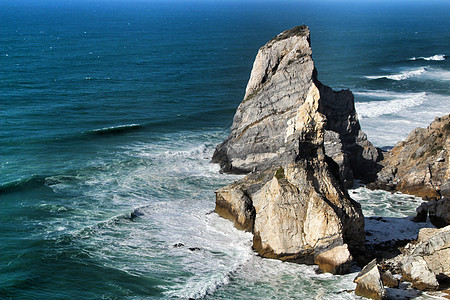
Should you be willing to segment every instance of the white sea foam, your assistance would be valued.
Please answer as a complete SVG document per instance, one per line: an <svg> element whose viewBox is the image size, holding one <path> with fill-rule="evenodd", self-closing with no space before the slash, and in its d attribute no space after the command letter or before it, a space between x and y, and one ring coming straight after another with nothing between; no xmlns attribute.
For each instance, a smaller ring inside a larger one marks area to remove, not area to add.
<svg viewBox="0 0 450 300"><path fill-rule="evenodd" d="M387 100L382 100L366 102L355 102L356 109L360 118L375 117L387 114L392 114L398 112L407 108L413 107L421 104L425 101L427 97L427 93L423 92L419 93L399 93L384 91L368 91L364 92L355 92L354 95L368 97L375 99L385 99Z"/></svg>
<svg viewBox="0 0 450 300"><path fill-rule="evenodd" d="M412 68L406 69L394 74L387 74L371 76L364 76L365 78L373 80L380 79L384 78L387 79L398 81L409 79L414 80L425 80L450 81L450 71L446 70L436 67L424 66L426 67Z"/></svg>
<svg viewBox="0 0 450 300"><path fill-rule="evenodd" d="M450 71L438 68L427 68L427 72L423 74L424 75L420 77L426 80L446 81L450 81Z"/></svg>
<svg viewBox="0 0 450 300"><path fill-rule="evenodd" d="M428 57L413 57L409 59L411 60L418 60L435 61L442 61L446 59L446 58L445 54L438 54Z"/></svg>
<svg viewBox="0 0 450 300"><path fill-rule="evenodd" d="M410 131L417 127L427 127L436 116L441 116L450 113L450 96L431 93L402 93L379 90L365 91L355 92L355 106L359 116L362 129L368 136L369 140L377 146L393 146L399 141L407 137Z"/></svg>
<svg viewBox="0 0 450 300"><path fill-rule="evenodd" d="M55 192L78 196L70 198L72 218L59 218L51 224L54 236L68 231L77 246L70 251L81 250L81 255L73 254L73 260L88 258L109 272L119 272L144 283L161 278L158 286L167 298L197 298L210 297L214 299L249 298L348 299L356 299L355 295L346 291L355 289L353 279L359 270L343 276L316 273L316 267L289 263L257 257L251 250L252 234L234 229L233 223L214 214L214 189L243 176L219 174L218 165L209 163L215 145L225 136L225 132L164 134L155 141L122 146L114 161L99 161L94 165L81 170L72 176L55 176L48 180ZM380 211L382 216L400 226L404 217L410 215L418 201L408 203L410 197L387 193L382 194L362 188L351 191L352 197L361 202L366 216L377 215ZM136 208L141 214L133 219L127 218ZM60 206L52 206L50 210L58 217ZM379 235L373 228L375 238Z"/></svg>
<svg viewBox="0 0 450 300"><path fill-rule="evenodd" d="M370 79L379 79L384 78L398 81L407 79L416 76L420 75L428 71L425 67L421 67L419 68L413 69L409 69L401 72L397 74L382 75L374 76L365 76L365 78Z"/></svg>

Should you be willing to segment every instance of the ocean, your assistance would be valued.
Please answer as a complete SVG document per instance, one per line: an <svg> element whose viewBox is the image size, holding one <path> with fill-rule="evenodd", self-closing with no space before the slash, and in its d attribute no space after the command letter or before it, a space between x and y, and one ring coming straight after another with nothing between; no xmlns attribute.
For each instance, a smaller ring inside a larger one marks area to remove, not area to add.
<svg viewBox="0 0 450 300"><path fill-rule="evenodd" d="M231 223L215 214L215 190L242 177L219 173L219 166L210 162L215 146L227 136L235 110L243 97L254 59L259 48L279 32L306 23L311 31L313 54L320 82L335 88L353 90L362 128L377 147L392 146L417 126L426 127L435 117L450 113L450 3L434 1L367 2L301 1L124 1L5 0L0 5L0 299L355 299L352 280L357 273L341 276L317 273L315 267L262 259L251 251L251 234L236 230ZM422 199L356 187L349 194L362 204L365 217L380 216L401 222L410 219Z"/></svg>

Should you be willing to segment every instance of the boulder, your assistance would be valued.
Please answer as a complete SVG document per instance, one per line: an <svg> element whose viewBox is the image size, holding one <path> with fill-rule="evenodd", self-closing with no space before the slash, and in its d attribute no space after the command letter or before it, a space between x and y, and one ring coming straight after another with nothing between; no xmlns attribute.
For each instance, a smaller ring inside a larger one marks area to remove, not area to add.
<svg viewBox="0 0 450 300"><path fill-rule="evenodd" d="M420 290L437 290L439 286L436 276L432 273L428 267L426 261L422 257L418 256L412 256L402 265L403 279L410 282L411 282L413 287Z"/></svg>
<svg viewBox="0 0 450 300"><path fill-rule="evenodd" d="M428 206L428 210L431 223L437 227L440 228L450 225L450 198L443 198L441 199L432 201L431 200L429 205Z"/></svg>
<svg viewBox="0 0 450 300"><path fill-rule="evenodd" d="M437 200L432 200L427 202L423 202L416 210L417 214L412 221L419 222L426 222L428 214L432 224L439 228L446 227L444 226L450 225L450 198L444 198Z"/></svg>
<svg viewBox="0 0 450 300"><path fill-rule="evenodd" d="M386 294L377 264L375 259L368 264L364 267L354 280L357 285L355 291L356 295L372 299L385 299Z"/></svg>
<svg viewBox="0 0 450 300"><path fill-rule="evenodd" d="M345 274L349 272L352 262L352 257L348 249L348 244L343 244L345 245L335 247L331 250L325 251L317 255L314 261L319 267L323 272L335 274Z"/></svg>

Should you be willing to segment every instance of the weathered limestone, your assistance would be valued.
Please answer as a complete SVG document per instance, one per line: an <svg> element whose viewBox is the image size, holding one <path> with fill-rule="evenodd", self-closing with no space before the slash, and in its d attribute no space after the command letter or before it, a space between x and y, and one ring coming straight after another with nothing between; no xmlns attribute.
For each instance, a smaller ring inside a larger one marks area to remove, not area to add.
<svg viewBox="0 0 450 300"><path fill-rule="evenodd" d="M413 287L419 290L437 290L440 286L439 280L449 281L450 275L450 225L440 229L432 228L424 228L420 230L417 241L406 245L402 254L394 258L384 262L384 266L390 266L392 271L399 271L402 276L402 280L411 282Z"/></svg>
<svg viewBox="0 0 450 300"><path fill-rule="evenodd" d="M358 249L364 246L364 221L359 204L350 199L339 187L339 183L329 170L326 163L315 159L311 161L304 160L282 168L272 168L264 172L251 174L245 178L217 191L216 212L223 216L233 219L238 228L249 230L254 233L253 247L262 257L277 258L283 260L313 264L315 256L322 252L347 243L353 249ZM227 202L223 199L232 199Z"/></svg>
<svg viewBox="0 0 450 300"><path fill-rule="evenodd" d="M419 256L411 256L402 266L403 276L404 280L411 282L414 288L421 290L437 290L439 286L438 282L435 275L430 271L425 260Z"/></svg>
<svg viewBox="0 0 450 300"><path fill-rule="evenodd" d="M359 204L352 200L340 184L352 184L353 174L368 175L362 170L374 170L363 166L375 166L378 153L360 130L354 107L353 96L349 91L335 92L318 82L312 59L308 27L300 26L280 34L260 49L255 61L244 99L236 111L229 137L217 147L212 160L219 163L224 172L245 173L251 172L248 176L216 192L216 213L234 221L236 227L253 232L253 247L261 256L302 263L312 263L322 253L347 244L350 251L364 249L364 219ZM344 272L352 259L348 257L335 262L334 272ZM341 251L342 247L334 251Z"/></svg>
<svg viewBox="0 0 450 300"><path fill-rule="evenodd" d="M299 26L280 34L260 49L255 60L244 98L236 112L229 137L218 146L213 156L213 162L220 163L223 172L246 173L256 170L265 170L273 166L292 162L308 150L301 142L314 141L317 137L305 135L300 126L315 126L298 117L301 110L304 118L308 110L321 113L320 119L314 121L325 122L325 146L325 154L333 159L339 167L340 179L345 186L353 185L353 177L368 179L375 176L378 157L378 151L367 140L365 134L361 131L354 106L353 94L347 90L335 92L318 81L312 58L308 26Z"/></svg>
<svg viewBox="0 0 450 300"><path fill-rule="evenodd" d="M383 285L378 267L375 259L363 268L363 269L357 276L354 281L357 285L355 291L356 295L372 299L385 299L386 293Z"/></svg>
<svg viewBox="0 0 450 300"><path fill-rule="evenodd" d="M421 128L417 128L411 132L405 141L399 143L392 149L384 154L384 158L382 162L383 168L378 174L376 182L368 186L372 188L380 188L388 190L396 190L401 192L431 199L438 199L442 197L450 197L450 153L448 149L450 145L450 114L436 119L425 129Z"/></svg>

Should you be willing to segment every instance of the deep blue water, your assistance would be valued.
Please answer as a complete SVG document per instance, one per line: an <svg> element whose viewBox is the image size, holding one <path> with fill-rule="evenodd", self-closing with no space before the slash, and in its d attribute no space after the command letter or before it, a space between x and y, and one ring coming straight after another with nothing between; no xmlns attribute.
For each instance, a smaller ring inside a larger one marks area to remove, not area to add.
<svg viewBox="0 0 450 300"><path fill-rule="evenodd" d="M416 126L426 126L433 118L450 112L449 64L450 42L450 4L445 2L409 3L308 2L202 2L100 1L64 2L1 1L0 9L0 298L26 299L73 298L193 298L306 297L315 297L320 290L333 299L353 296L335 293L351 285L351 280L318 275L306 267L256 259L251 251L249 235L238 231L214 214L214 190L239 177L219 174L218 167L208 162L215 146L226 137L236 108L243 96L254 58L259 47L283 30L302 24L310 26L314 59L321 81L335 89L350 88L354 93L363 129L377 146L393 145ZM252 276L269 271L278 285ZM130 218L135 208L144 215Z"/></svg>

